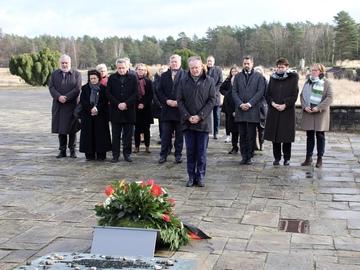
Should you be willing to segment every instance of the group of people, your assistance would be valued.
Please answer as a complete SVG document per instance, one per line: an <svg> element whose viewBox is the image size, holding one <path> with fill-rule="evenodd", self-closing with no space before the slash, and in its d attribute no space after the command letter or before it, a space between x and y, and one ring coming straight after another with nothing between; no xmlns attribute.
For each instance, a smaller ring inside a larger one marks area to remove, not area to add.
<svg viewBox="0 0 360 270"><path fill-rule="evenodd" d="M60 151L56 158L67 157L66 148L70 148L70 157L75 158L76 133L80 130L78 119L73 115L80 94L80 103L82 107L81 122L80 152L84 153L87 160L105 160L107 151L112 150L112 164L119 161L121 143L123 148L122 154L126 162L133 162L131 154L140 152L140 134L144 135L145 152L150 153L150 129L154 115L159 121L159 131L161 147L158 163L165 163L173 147L175 163L181 163L183 146L185 138L188 179L185 186L190 187L196 185L203 188L206 169L206 152L211 131L214 139L218 138L220 123L220 93L224 96L222 110L226 116L226 141L230 141L231 136L232 148L228 154L240 152L242 157L240 164L252 165L255 147L263 151L264 139L272 142L273 146L274 165L279 165L282 156L284 165L290 165L291 145L295 138L295 103L299 93L298 83L299 77L297 73L289 69L289 61L283 57L276 61L277 68L267 81L261 66L255 67L252 55L243 56L242 70L236 66L231 67L229 76L223 82L221 69L215 66L215 58L209 55L205 65L199 57L195 56L188 59L189 72L181 68L181 57L175 53L169 59L169 69L161 67L153 82L148 66L142 63L136 65L135 71L131 70L129 58L121 58L116 61L116 72L108 76L106 65L100 64L93 70L88 71L88 82L82 86L81 73L71 68L71 59L67 54L60 57L60 68L52 73L48 89L53 98L52 115L52 133L58 133ZM325 68L322 64L316 63L311 66L311 75L305 84L301 94L302 116L302 127L307 133L306 159L301 166L308 166L312 164L312 157L316 139L318 157L316 166L321 168L325 145L325 133L329 128L329 107L332 102L332 86L325 76ZM132 152L132 138L134 135L135 147ZM256 145L257 131L260 144ZM111 124L111 137L110 135L109 120Z"/></svg>

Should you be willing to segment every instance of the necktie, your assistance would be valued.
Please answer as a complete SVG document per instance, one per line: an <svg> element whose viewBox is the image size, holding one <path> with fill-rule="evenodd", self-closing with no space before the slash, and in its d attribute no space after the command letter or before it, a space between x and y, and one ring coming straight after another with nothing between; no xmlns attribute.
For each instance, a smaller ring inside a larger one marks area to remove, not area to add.
<svg viewBox="0 0 360 270"><path fill-rule="evenodd" d="M66 78L66 74L67 73L63 72L63 78Z"/></svg>

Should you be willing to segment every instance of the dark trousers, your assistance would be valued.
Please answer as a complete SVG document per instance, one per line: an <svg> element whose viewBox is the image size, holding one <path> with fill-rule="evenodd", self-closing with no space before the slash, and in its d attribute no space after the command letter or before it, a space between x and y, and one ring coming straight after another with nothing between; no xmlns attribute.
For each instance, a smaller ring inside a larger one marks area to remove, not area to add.
<svg viewBox="0 0 360 270"><path fill-rule="evenodd" d="M146 147L149 147L150 145L150 124L136 124L135 127L134 137L135 143L135 147L139 148L141 140L140 138L142 132L144 135L144 143Z"/></svg>
<svg viewBox="0 0 360 270"><path fill-rule="evenodd" d="M257 124L257 130L259 142L261 144L265 143L264 142L264 138L265 128L261 127L261 125L259 124Z"/></svg>
<svg viewBox="0 0 360 270"><path fill-rule="evenodd" d="M208 143L209 136L209 132L205 132L190 130L185 130L184 133L186 147L187 167L188 174L189 178L194 179L203 179L205 175L206 171L206 151Z"/></svg>
<svg viewBox="0 0 360 270"><path fill-rule="evenodd" d="M113 157L118 158L120 155L120 142L122 131L123 133L122 141L123 143L123 157L130 156L132 150L131 141L132 143L133 125L132 123L112 123L112 151Z"/></svg>
<svg viewBox="0 0 360 270"><path fill-rule="evenodd" d="M275 160L281 160L282 152L283 152L284 161L285 160L290 160L291 156L291 147L292 143L281 143L273 142L273 155Z"/></svg>
<svg viewBox="0 0 360 270"><path fill-rule="evenodd" d="M67 142L67 136L69 136L68 147L70 149L75 149L76 145L76 133L72 133L74 134L58 134L59 144L59 150L63 151L66 150Z"/></svg>
<svg viewBox="0 0 360 270"><path fill-rule="evenodd" d="M256 137L256 131L257 123L245 122L238 122L238 126L240 137L240 148L241 154L244 159L248 159L253 158L254 154L255 141Z"/></svg>
<svg viewBox="0 0 360 270"><path fill-rule="evenodd" d="M220 106L214 106L213 111L213 135L217 135L219 133L220 121Z"/></svg>
<svg viewBox="0 0 360 270"><path fill-rule="evenodd" d="M230 128L228 122L229 121L228 118L231 117L227 115L229 114L225 114L225 128L226 136L230 136Z"/></svg>
<svg viewBox="0 0 360 270"><path fill-rule="evenodd" d="M239 145L238 147L239 139L239 132L231 132L231 138L232 148L236 150L239 150Z"/></svg>
<svg viewBox="0 0 360 270"><path fill-rule="evenodd" d="M311 156L313 155L313 152L315 144L315 135L316 135L317 155L318 156L323 156L325 151L325 132L323 131L319 131L309 130L311 131L306 131L307 138L306 155Z"/></svg>
<svg viewBox="0 0 360 270"><path fill-rule="evenodd" d="M180 121L162 121L162 126L161 145L161 149L160 156L163 157L167 157L168 153L169 147L172 143L172 134L174 131L175 135L174 146L175 150L174 155L176 157L181 157L182 155L183 143L183 134L181 130L181 128Z"/></svg>

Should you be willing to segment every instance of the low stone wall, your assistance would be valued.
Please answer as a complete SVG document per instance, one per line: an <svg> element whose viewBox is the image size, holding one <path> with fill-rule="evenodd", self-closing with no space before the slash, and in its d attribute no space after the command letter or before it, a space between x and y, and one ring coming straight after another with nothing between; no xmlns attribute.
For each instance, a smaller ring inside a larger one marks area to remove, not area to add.
<svg viewBox="0 0 360 270"><path fill-rule="evenodd" d="M353 106L338 105L334 106L331 106L330 119L331 117L330 124L330 130L335 131L360 131L360 106ZM297 128L300 129L301 119L301 107L299 104L296 108L296 118Z"/></svg>
<svg viewBox="0 0 360 270"><path fill-rule="evenodd" d="M331 112L330 131L360 131L360 106L353 106L338 105L334 106L331 106ZM297 104L296 109L296 121L297 129L300 130L301 118L301 106ZM221 115L221 123L224 127L225 121L225 117L223 113Z"/></svg>

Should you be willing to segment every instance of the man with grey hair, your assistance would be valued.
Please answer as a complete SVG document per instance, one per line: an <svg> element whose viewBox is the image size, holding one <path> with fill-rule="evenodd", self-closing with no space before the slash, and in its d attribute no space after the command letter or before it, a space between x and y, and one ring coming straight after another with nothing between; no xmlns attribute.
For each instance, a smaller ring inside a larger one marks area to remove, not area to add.
<svg viewBox="0 0 360 270"><path fill-rule="evenodd" d="M78 97L80 93L82 84L82 78L80 72L77 71L71 68L71 60L70 56L63 54L60 58L60 68L52 72L49 85L49 90L53 99L52 110L52 133L57 133L59 141L59 154L55 157L59 158L66 157L66 151L67 145L70 150L70 158L77 158L75 151L76 143L76 134L79 129L79 125L78 121L74 116L74 110L77 104Z"/></svg>
<svg viewBox="0 0 360 270"><path fill-rule="evenodd" d="M211 113L215 103L216 97L214 79L206 75L202 67L202 61L200 57L192 56L188 60L190 71L186 77L180 81L177 100L181 117L181 127L184 134L186 146L187 168L189 178L186 184L187 188L193 186L196 182L199 187L204 187L204 178L206 171L206 151L208 143L209 133L212 129Z"/></svg>
<svg viewBox="0 0 360 270"><path fill-rule="evenodd" d="M186 76L187 72L181 68L181 57L175 53L174 55L170 56L169 62L170 68L166 72L162 73L158 91L162 106L161 115L162 128L161 143L161 149L159 163L164 163L166 160L169 153L169 147L171 144L173 132L175 137L174 146L175 150L174 154L176 163L182 163L183 136L180 124L180 115L177 100L177 94L180 80Z"/></svg>
<svg viewBox="0 0 360 270"><path fill-rule="evenodd" d="M132 158L130 157L132 150L132 141L133 127L136 121L135 103L138 96L138 82L136 76L132 74L128 71L129 67L125 58L116 59L116 66L117 72L109 76L106 91L106 95L110 103L110 120L112 124L112 149L113 157L111 161L113 163L117 163L120 155L120 144L121 134L123 130L123 136L122 140L123 144L123 156L126 162L132 162Z"/></svg>

